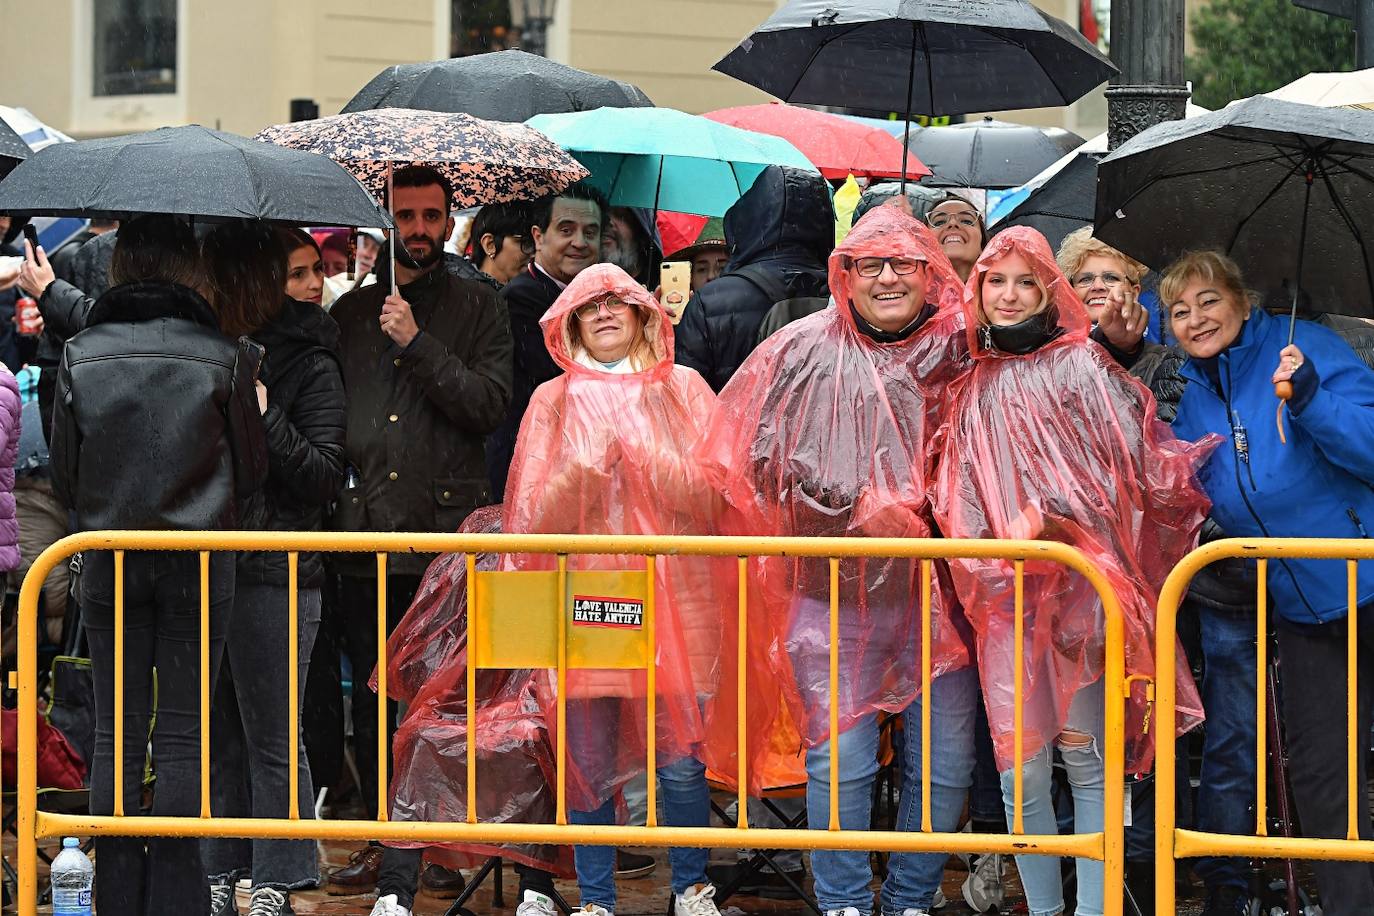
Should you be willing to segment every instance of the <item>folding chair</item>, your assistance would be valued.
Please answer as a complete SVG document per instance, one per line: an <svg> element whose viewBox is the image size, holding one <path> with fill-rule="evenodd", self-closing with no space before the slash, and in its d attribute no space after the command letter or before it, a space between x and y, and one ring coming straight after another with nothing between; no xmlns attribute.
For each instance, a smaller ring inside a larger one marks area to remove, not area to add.
<svg viewBox="0 0 1374 916"><path fill-rule="evenodd" d="M814 898L775 861L772 851L756 848L749 859L741 863L734 877L723 885L716 888L715 900L719 905L738 892L747 880L759 874L766 867L782 880L816 916L824 916ZM777 807L776 800L788 798L805 798L806 783L764 789L759 799L772 815L788 829L803 829L808 825L805 807L792 817L787 816ZM729 827L737 827L737 821L712 797L711 810ZM733 793L733 789L708 775L708 784L713 791Z"/></svg>

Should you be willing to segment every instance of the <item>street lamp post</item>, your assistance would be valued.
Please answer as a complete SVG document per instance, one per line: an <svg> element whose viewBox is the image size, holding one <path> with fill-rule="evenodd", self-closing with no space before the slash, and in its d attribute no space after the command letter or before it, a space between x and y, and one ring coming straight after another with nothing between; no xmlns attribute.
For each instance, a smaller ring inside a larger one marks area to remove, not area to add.
<svg viewBox="0 0 1374 916"><path fill-rule="evenodd" d="M523 50L543 56L547 56L547 34L556 0L522 0L523 20L521 43Z"/></svg>
<svg viewBox="0 0 1374 916"><path fill-rule="evenodd" d="M1163 121L1183 119L1190 94L1183 77L1185 12L1184 0L1114 0L1111 6L1110 56L1121 72L1107 88L1109 147L1113 149L1143 130Z"/></svg>

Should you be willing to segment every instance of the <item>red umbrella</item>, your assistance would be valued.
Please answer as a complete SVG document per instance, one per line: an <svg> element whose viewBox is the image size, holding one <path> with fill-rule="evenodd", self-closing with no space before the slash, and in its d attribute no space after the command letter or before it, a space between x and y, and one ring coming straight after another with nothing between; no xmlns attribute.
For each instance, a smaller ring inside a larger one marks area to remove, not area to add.
<svg viewBox="0 0 1374 916"><path fill-rule="evenodd" d="M857 178L901 178L903 174L902 142L883 130L868 127L839 116L791 105L776 102L724 109L704 114L706 118L729 125L780 137L791 142L814 164L827 179L843 179L851 173ZM906 178L917 179L932 173L913 154L906 154Z"/></svg>

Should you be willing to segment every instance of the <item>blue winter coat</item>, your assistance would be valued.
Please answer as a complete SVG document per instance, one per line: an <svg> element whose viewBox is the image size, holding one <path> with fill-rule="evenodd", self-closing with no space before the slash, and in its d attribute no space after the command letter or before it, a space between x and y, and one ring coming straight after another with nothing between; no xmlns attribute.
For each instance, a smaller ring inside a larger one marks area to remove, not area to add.
<svg viewBox="0 0 1374 916"><path fill-rule="evenodd" d="M1223 530L1234 537L1297 537L1368 538L1374 515L1374 374L1335 332L1310 322L1298 320L1294 341L1321 378L1319 390L1299 414L1283 410L1287 444L1280 443L1275 415L1278 404L1271 381L1287 341L1288 322L1254 309L1235 343L1217 358L1220 391L1197 360L1187 359L1180 374L1187 381L1172 428L1180 438L1194 440L1210 432L1227 438L1198 475L1213 504L1212 514ZM1287 560L1269 563L1268 590L1278 614L1295 623L1314 624L1344 618L1347 612L1347 582L1344 565L1333 561ZM1362 604L1374 597L1374 562L1359 565L1358 600Z"/></svg>

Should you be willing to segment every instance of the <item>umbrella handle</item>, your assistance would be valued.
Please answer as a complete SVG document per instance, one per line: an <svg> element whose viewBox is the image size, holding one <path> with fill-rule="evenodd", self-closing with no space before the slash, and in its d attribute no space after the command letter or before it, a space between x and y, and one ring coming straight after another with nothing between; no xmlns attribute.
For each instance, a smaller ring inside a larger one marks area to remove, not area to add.
<svg viewBox="0 0 1374 916"><path fill-rule="evenodd" d="M1276 396L1280 399L1276 411L1276 423L1280 442L1286 445L1286 438L1283 421L1283 411L1285 403L1289 401L1293 394L1293 387L1291 381L1285 380L1274 384Z"/></svg>

